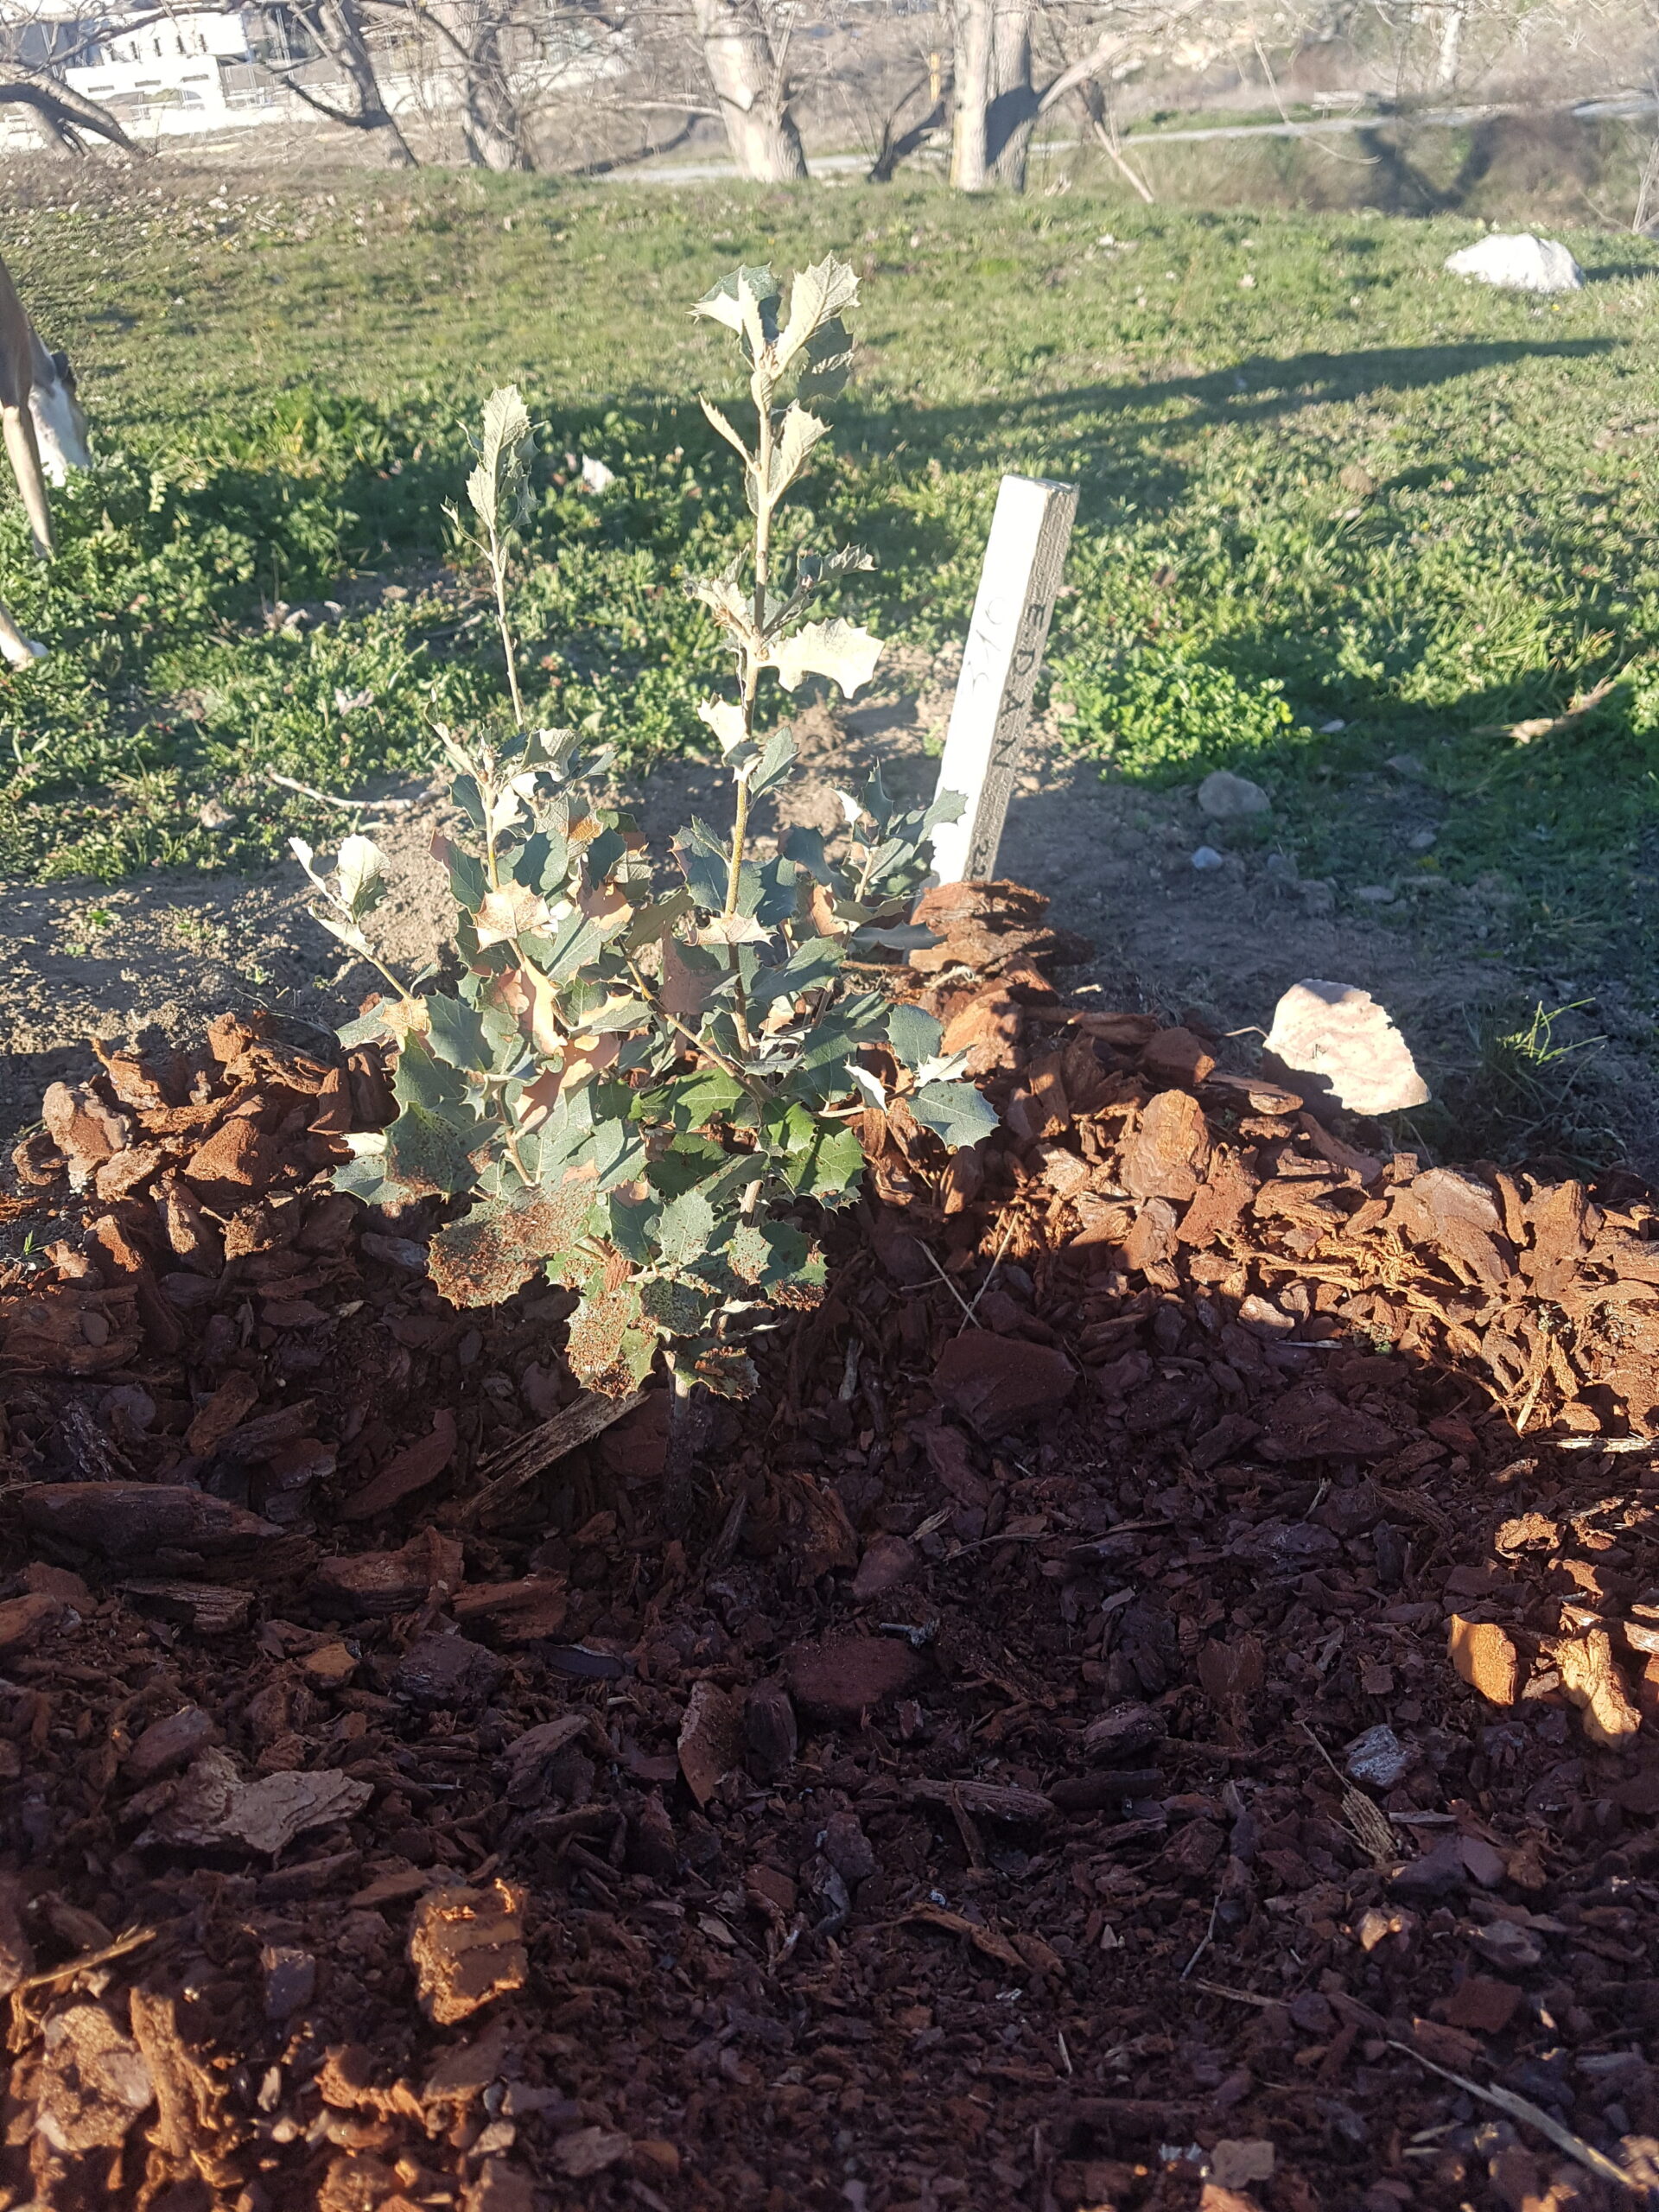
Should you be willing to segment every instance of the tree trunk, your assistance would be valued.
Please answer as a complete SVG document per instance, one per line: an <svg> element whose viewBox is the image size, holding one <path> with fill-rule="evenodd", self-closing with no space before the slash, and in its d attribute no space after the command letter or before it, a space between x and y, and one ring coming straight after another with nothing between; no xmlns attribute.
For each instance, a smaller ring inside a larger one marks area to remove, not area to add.
<svg viewBox="0 0 1659 2212"><path fill-rule="evenodd" d="M83 133L94 133L132 155L147 153L149 149L134 143L115 119L98 104L61 85L47 86L34 77L9 81L0 78L0 105L23 105L32 109L57 149L67 154L84 154Z"/></svg>
<svg viewBox="0 0 1659 2212"><path fill-rule="evenodd" d="M506 10L484 7L478 11L471 25L466 73L463 132L472 164L499 172L531 172L534 166L526 146L524 121L512 86L508 55L512 29Z"/></svg>
<svg viewBox="0 0 1659 2212"><path fill-rule="evenodd" d="M951 181L956 188L972 193L997 188L1022 193L1026 187L1029 146L1039 113L1039 99L1032 82L1030 32L1032 0L957 0L956 118Z"/></svg>
<svg viewBox="0 0 1659 2212"><path fill-rule="evenodd" d="M706 64L734 161L743 177L761 182L804 181L809 175L800 137L788 100L782 57L774 48L760 0L696 0L696 24Z"/></svg>
<svg viewBox="0 0 1659 2212"><path fill-rule="evenodd" d="M1466 0L1448 0L1442 15L1437 69L1437 89L1448 92L1454 86L1459 73L1462 41L1466 14Z"/></svg>

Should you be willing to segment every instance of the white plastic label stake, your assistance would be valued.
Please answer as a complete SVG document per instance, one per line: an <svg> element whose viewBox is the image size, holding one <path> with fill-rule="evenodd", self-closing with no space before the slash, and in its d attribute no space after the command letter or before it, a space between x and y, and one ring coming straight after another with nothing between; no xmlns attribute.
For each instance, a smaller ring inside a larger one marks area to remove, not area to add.
<svg viewBox="0 0 1659 2212"><path fill-rule="evenodd" d="M941 883L993 878L1002 830L1077 508L1077 486L1007 474L1001 481L956 693L937 789L964 794L967 803L963 817L932 831L933 861Z"/></svg>

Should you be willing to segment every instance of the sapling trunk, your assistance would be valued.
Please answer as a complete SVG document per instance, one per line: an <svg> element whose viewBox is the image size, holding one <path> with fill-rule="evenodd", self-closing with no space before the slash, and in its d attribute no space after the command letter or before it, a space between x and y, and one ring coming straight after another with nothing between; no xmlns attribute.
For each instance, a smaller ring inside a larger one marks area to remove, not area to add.
<svg viewBox="0 0 1659 2212"><path fill-rule="evenodd" d="M695 1375L678 1363L671 1363L669 1413L664 1493L664 1518L673 1529L689 1526L694 1500L696 1465L712 1439L714 1407L711 1394L699 1383Z"/></svg>

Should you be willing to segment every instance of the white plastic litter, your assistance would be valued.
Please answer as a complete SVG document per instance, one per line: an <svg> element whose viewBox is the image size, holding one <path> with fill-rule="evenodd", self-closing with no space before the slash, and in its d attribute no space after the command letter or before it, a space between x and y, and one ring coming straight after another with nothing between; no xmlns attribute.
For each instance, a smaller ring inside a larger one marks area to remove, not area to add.
<svg viewBox="0 0 1659 2212"><path fill-rule="evenodd" d="M1492 234L1449 256L1444 265L1446 272L1468 276L1494 286L1538 294L1571 292L1583 288L1584 275L1569 251L1558 242L1540 239L1530 233Z"/></svg>

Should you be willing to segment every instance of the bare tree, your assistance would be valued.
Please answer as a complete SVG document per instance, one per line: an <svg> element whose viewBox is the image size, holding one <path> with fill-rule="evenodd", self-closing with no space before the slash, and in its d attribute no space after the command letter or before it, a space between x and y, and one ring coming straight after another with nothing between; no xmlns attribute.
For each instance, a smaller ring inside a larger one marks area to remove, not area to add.
<svg viewBox="0 0 1659 2212"><path fill-rule="evenodd" d="M957 188L971 193L999 188L1021 193L1026 188L1031 141L1038 124L1065 99L1111 75L1138 53L1164 46L1198 16L1204 0L1106 0L1103 6L1069 8L1061 3L1039 10L1038 0L956 0L955 121L951 180ZM1042 29L1054 50L1038 85L1033 58L1033 31ZM1112 137L1102 105L1099 134L1104 143ZM1096 111L1084 101L1092 124Z"/></svg>
<svg viewBox="0 0 1659 2212"><path fill-rule="evenodd" d="M786 61L793 9L780 14L775 33L759 0L694 0L696 29L705 64L733 156L742 176L758 181L780 182L805 181L808 171L799 132L790 102Z"/></svg>
<svg viewBox="0 0 1659 2212"><path fill-rule="evenodd" d="M359 0L292 0L291 12L315 48L334 65L353 103L348 108L337 105L305 80L305 64L264 60L262 66L270 76L315 111L341 126L363 132L385 134L381 142L388 167L415 168L416 157L383 95L378 72Z"/></svg>

